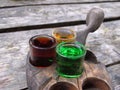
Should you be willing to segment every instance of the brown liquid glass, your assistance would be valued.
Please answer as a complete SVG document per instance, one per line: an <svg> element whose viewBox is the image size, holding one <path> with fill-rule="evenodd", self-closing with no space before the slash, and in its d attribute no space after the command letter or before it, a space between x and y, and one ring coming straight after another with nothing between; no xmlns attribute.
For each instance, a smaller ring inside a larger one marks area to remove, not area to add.
<svg viewBox="0 0 120 90"><path fill-rule="evenodd" d="M38 67L45 67L50 66L53 62L55 58L56 54L55 49L56 45L56 41L52 36L46 35L38 35L33 37L32 37L29 42L30 48L30 63L35 66Z"/></svg>

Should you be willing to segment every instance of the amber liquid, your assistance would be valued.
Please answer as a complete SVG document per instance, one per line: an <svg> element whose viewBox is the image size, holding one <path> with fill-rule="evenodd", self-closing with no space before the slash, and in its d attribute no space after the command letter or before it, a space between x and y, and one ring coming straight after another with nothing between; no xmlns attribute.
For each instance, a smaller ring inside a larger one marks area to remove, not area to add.
<svg viewBox="0 0 120 90"><path fill-rule="evenodd" d="M73 30L59 29L61 30L57 30L53 31L53 37L55 37L58 43L63 42L71 42L75 41L75 32L71 31Z"/></svg>
<svg viewBox="0 0 120 90"><path fill-rule="evenodd" d="M33 38L31 40L32 45L30 46L31 50L31 54L30 63L35 66L38 67L45 67L50 66L53 62L55 58L56 55L55 50L55 45L56 43L54 38L46 36L39 36L41 37L37 36L39 37Z"/></svg>

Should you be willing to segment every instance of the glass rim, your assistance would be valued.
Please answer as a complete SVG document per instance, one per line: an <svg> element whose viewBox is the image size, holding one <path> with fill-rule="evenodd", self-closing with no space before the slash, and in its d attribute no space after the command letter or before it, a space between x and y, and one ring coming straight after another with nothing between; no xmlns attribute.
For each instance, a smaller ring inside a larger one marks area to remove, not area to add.
<svg viewBox="0 0 120 90"><path fill-rule="evenodd" d="M86 52L86 47L84 45L77 41L73 42L63 42L57 45L56 50L57 54L58 54L63 57L68 58L70 58L71 60L71 58L74 59L75 59L85 56ZM59 48L63 45L65 44L76 44L83 48L84 52L85 53L75 56L70 57L72 56L66 56L62 55L59 51Z"/></svg>
<svg viewBox="0 0 120 90"><path fill-rule="evenodd" d="M41 35L36 35L30 38L29 41L29 45L36 49L42 49L46 50L47 49L51 49L56 47L57 43L55 38L49 35L45 34L39 34ZM55 44L54 44L50 47L45 48L39 47L33 44L32 41L34 38L38 38L39 37L45 37L52 38Z"/></svg>
<svg viewBox="0 0 120 90"><path fill-rule="evenodd" d="M52 36L53 36L58 40L68 40L68 39L63 39L65 38L60 39L62 38L57 38L54 34L54 32L58 30L65 29L69 30L73 32L74 36L73 38L69 38L69 41L70 40L74 39L73 40L76 38L76 34L74 30L67 28L57 28L53 30L52 31Z"/></svg>

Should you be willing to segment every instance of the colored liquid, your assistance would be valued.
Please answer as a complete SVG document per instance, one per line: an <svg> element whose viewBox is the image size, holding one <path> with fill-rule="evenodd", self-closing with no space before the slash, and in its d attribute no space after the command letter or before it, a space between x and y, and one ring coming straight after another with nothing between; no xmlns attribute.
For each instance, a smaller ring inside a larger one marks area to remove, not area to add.
<svg viewBox="0 0 120 90"><path fill-rule="evenodd" d="M64 55L66 57L72 57L70 58L74 57L73 58L76 56L83 55L84 53L85 52L81 49L83 48L79 49L75 46L62 46L60 49L59 53L62 55Z"/></svg>
<svg viewBox="0 0 120 90"><path fill-rule="evenodd" d="M56 42L54 38L50 36L46 35L38 35L40 36L36 36L30 39L30 56L31 56L30 60L31 64L37 67L46 67L52 64L55 58L56 54L55 50Z"/></svg>
<svg viewBox="0 0 120 90"><path fill-rule="evenodd" d="M60 46L60 43L57 47L57 62L58 64L56 69L57 69L58 74L64 77L72 78L77 77L78 77L82 74L83 70L83 62L84 56L86 52L84 48L78 45L73 44L75 43L70 44L69 42L68 44L64 43L66 44L61 44Z"/></svg>
<svg viewBox="0 0 120 90"><path fill-rule="evenodd" d="M63 42L71 42L75 41L75 36L76 38L75 32L71 30L63 28L59 28L61 29L57 29L53 31L53 37L55 37L58 43Z"/></svg>
<svg viewBox="0 0 120 90"><path fill-rule="evenodd" d="M39 48L47 48L52 47L53 43L54 45L54 40L53 39L49 37L50 38L46 37L37 37L39 38L35 38L32 40L33 44L34 45Z"/></svg>
<svg viewBox="0 0 120 90"><path fill-rule="evenodd" d="M45 67L50 66L53 62L54 58L48 57L34 57L34 60L31 60L30 58L30 63L35 66L38 67Z"/></svg>
<svg viewBox="0 0 120 90"><path fill-rule="evenodd" d="M61 60L57 60L58 66L57 68L56 68L59 75L65 77L71 78L78 77L82 74L83 70L83 68L82 64L83 60L81 58L81 62L78 58L78 60L74 60L70 61L72 60L67 58L61 57L59 55L56 57L60 59Z"/></svg>

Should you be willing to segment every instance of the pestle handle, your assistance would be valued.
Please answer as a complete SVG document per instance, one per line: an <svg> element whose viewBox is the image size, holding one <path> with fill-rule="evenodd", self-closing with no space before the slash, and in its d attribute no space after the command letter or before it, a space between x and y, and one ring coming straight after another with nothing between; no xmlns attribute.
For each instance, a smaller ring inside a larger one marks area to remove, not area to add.
<svg viewBox="0 0 120 90"><path fill-rule="evenodd" d="M104 19L104 13L102 9L98 8L92 8L87 15L86 22L87 26L84 30L77 33L77 38L76 38L78 42L81 42L84 46L86 42L86 39L89 33L92 32L96 31L100 26Z"/></svg>
<svg viewBox="0 0 120 90"><path fill-rule="evenodd" d="M87 15L86 22L88 27L87 27L89 32L93 32L97 30L100 26L104 19L104 13L102 9L98 8L95 8L91 9Z"/></svg>

